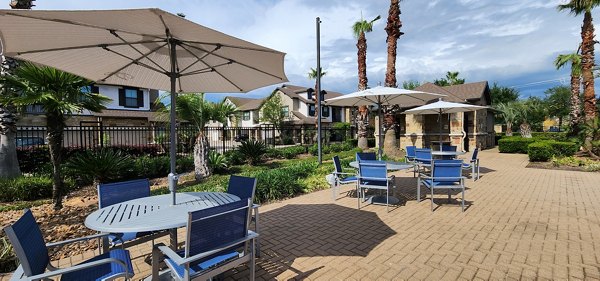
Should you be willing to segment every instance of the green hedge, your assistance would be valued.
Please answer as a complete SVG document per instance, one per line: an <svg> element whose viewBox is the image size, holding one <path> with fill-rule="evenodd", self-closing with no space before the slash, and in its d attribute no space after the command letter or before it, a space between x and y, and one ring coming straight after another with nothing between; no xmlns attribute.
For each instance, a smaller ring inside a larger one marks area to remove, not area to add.
<svg viewBox="0 0 600 281"><path fill-rule="evenodd" d="M46 198L50 198L52 194L52 180L50 177L36 176L24 176L13 179L0 179L0 202L24 201L28 201ZM64 182L64 191L68 192L74 188L75 184L73 180L67 179Z"/></svg>
<svg viewBox="0 0 600 281"><path fill-rule="evenodd" d="M567 136L566 132L532 132L532 137L537 139L544 140L548 140L565 141L567 140Z"/></svg>
<svg viewBox="0 0 600 281"><path fill-rule="evenodd" d="M277 158L292 159L296 157L298 155L306 153L306 147L298 145L299 146L293 146L281 148L272 148L267 151L266 156L272 158Z"/></svg>
<svg viewBox="0 0 600 281"><path fill-rule="evenodd" d="M517 136L510 137L504 137L498 141L498 148L501 153L520 153L524 154L528 153L528 145L536 141L535 139L531 138L524 138Z"/></svg>
<svg viewBox="0 0 600 281"><path fill-rule="evenodd" d="M576 153L578 149L578 145L576 143L568 142L561 142L553 140L540 140L535 142L528 145L528 155L530 161L547 161L554 157L563 157L572 156Z"/></svg>

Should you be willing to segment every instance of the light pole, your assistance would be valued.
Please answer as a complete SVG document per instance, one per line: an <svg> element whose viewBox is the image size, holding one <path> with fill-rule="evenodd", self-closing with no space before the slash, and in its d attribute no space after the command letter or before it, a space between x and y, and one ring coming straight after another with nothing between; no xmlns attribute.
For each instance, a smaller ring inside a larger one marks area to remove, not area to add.
<svg viewBox="0 0 600 281"><path fill-rule="evenodd" d="M317 96L317 106L316 104L317 112L317 133L318 155L318 163L322 165L322 159L321 128L322 122L321 117L322 113L321 106L321 78L320 55L320 24L321 22L318 16L316 19L316 45L317 53L317 72L316 83L317 89L315 89L315 94L319 96Z"/></svg>

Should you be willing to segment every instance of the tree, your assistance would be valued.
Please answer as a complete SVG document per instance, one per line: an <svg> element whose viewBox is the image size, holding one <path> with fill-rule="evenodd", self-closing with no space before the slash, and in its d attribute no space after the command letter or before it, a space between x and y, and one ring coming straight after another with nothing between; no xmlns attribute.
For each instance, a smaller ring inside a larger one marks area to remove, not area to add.
<svg viewBox="0 0 600 281"><path fill-rule="evenodd" d="M276 89L268 98L263 105L261 109L261 113L260 120L261 122L265 122L273 124L278 131L285 121L287 117L282 109L284 105L282 104L281 96L278 94Z"/></svg>
<svg viewBox="0 0 600 281"><path fill-rule="evenodd" d="M361 17L361 20L354 23L352 27L353 34L358 40L356 45L358 50L357 52L358 60L358 80L359 78L358 89L359 91L367 89L368 79L367 80L366 66L367 42L366 38L365 33L371 32L373 27L373 23L381 18L379 15L372 20L368 22Z"/></svg>
<svg viewBox="0 0 600 281"><path fill-rule="evenodd" d="M527 125L530 131L542 131L544 121L548 115L547 107L545 101L538 97L529 97L529 98L521 102L523 108L522 110L521 123Z"/></svg>
<svg viewBox="0 0 600 281"><path fill-rule="evenodd" d="M466 79L462 79L458 78L459 72L454 72L448 71L445 78L436 79L434 82L435 85L442 86L448 86L453 85L464 84Z"/></svg>
<svg viewBox="0 0 600 281"><path fill-rule="evenodd" d="M513 88L499 86L495 81L490 91L491 99L491 103L492 105L496 105L501 103L505 103L514 102L518 100L519 96L519 91Z"/></svg>
<svg viewBox="0 0 600 281"><path fill-rule="evenodd" d="M234 114L236 110L234 105L225 102L224 100L218 103L212 103L205 100L203 94L191 93L186 93L177 95L176 104L176 112L178 119L188 121L191 125L195 127L198 132L195 139L194 152L195 177L198 181L211 175L211 171L208 165L209 142L204 132L206 125L209 121L215 121L226 124L228 117ZM161 119L168 120L169 109L164 109L161 113Z"/></svg>
<svg viewBox="0 0 600 281"><path fill-rule="evenodd" d="M396 68L397 46L397 41L404 33L400 31L402 24L400 17L401 12L399 4L401 0L391 0L389 8L388 13L387 23L385 28L387 35L387 61L385 81L385 87L396 87Z"/></svg>
<svg viewBox="0 0 600 281"><path fill-rule="evenodd" d="M556 86L545 91L546 99L545 97L545 102L549 117L550 116L557 117L559 120L559 127L562 129L563 119L568 116L571 111L571 109L566 105L570 104L571 98L571 91L569 87L565 86Z"/></svg>
<svg viewBox="0 0 600 281"><path fill-rule="evenodd" d="M575 53L558 55L554 63L558 70L565 65L570 62L571 64L571 69L570 90L571 94L570 101L570 114L569 135L577 135L581 124L581 99L580 95L581 75L581 57L576 51Z"/></svg>
<svg viewBox="0 0 600 281"><path fill-rule="evenodd" d="M600 5L600 0L570 0L568 3L559 5L558 8L560 11L567 10L572 14L576 16L584 14L583 24L581 28L581 73L583 78L584 92L584 104L583 109L586 122L597 118L596 101L594 86L594 78L593 74L594 64L594 46L595 42L594 37L594 29L592 15L591 11L596 7Z"/></svg>
<svg viewBox="0 0 600 281"><path fill-rule="evenodd" d="M0 104L0 178L13 178L18 176L21 174L18 161L16 149L17 117L15 109L13 105L9 103L7 104ZM0 77L11 74L17 67L19 62L11 58L7 58L0 54ZM31 4L33 0L12 0L9 5L13 9L30 9L35 5ZM0 92L5 96L12 96L16 93L4 85L0 85Z"/></svg>
<svg viewBox="0 0 600 281"><path fill-rule="evenodd" d="M15 70L14 75L5 76L3 82L18 90L15 97L8 97L8 101L19 107L30 105L40 105L45 113L47 136L51 161L53 168L53 197L54 209L62 208L63 180L61 169L63 150L63 136L67 116L85 110L96 112L101 111L111 99L91 92L87 90L92 82L84 78L49 67L36 65L25 62Z"/></svg>
<svg viewBox="0 0 600 281"><path fill-rule="evenodd" d="M319 75L316 69L311 68L308 74L308 78L311 79L315 79L314 95L315 107L315 126L319 125L318 124L318 118L320 109L317 105L321 95L320 96L321 89L318 89L317 76ZM320 76L321 78L327 74L321 67L320 70Z"/></svg>
<svg viewBox="0 0 600 281"><path fill-rule="evenodd" d="M410 90L413 90L421 85L421 83L415 80L409 80L407 81L403 81L402 84L402 88Z"/></svg>
<svg viewBox="0 0 600 281"><path fill-rule="evenodd" d="M494 106L496 110L500 111L500 116L502 120L506 126L506 133L505 131L506 136L512 136L513 132L512 129L512 125L516 123L517 121L517 112L515 104L515 102L508 102L504 103L499 103Z"/></svg>

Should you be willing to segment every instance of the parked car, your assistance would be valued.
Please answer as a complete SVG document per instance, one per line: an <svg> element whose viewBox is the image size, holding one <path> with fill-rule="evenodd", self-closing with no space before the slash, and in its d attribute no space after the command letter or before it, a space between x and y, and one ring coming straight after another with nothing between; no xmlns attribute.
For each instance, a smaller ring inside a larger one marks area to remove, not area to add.
<svg viewBox="0 0 600 281"><path fill-rule="evenodd" d="M19 147L34 146L41 145L45 145L45 142L43 138L41 137L16 137L16 146Z"/></svg>

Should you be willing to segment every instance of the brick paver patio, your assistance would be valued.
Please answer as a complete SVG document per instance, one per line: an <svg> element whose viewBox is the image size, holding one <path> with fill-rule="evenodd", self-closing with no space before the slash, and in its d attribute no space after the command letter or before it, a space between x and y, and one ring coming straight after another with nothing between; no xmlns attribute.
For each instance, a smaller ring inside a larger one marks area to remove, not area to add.
<svg viewBox="0 0 600 281"><path fill-rule="evenodd" d="M526 168L527 155L500 154L495 150L481 151L482 177L477 181L467 180L466 196L469 206L462 214L458 199L447 204L444 194L437 195L437 203L443 204L431 213L429 200L416 203L416 181L410 172L398 172L398 196L404 203L387 213L384 206L370 206L357 210L357 198L343 197L334 202L329 189L261 207L262 258L258 259L257 276L259 280L387 280L420 279L436 280L479 279L600 279L600 173L590 173ZM144 261L151 248L149 243L132 249L137 279L150 275L150 266ZM240 267L238 271L226 273L227 279L244 279L248 277L246 267Z"/></svg>

